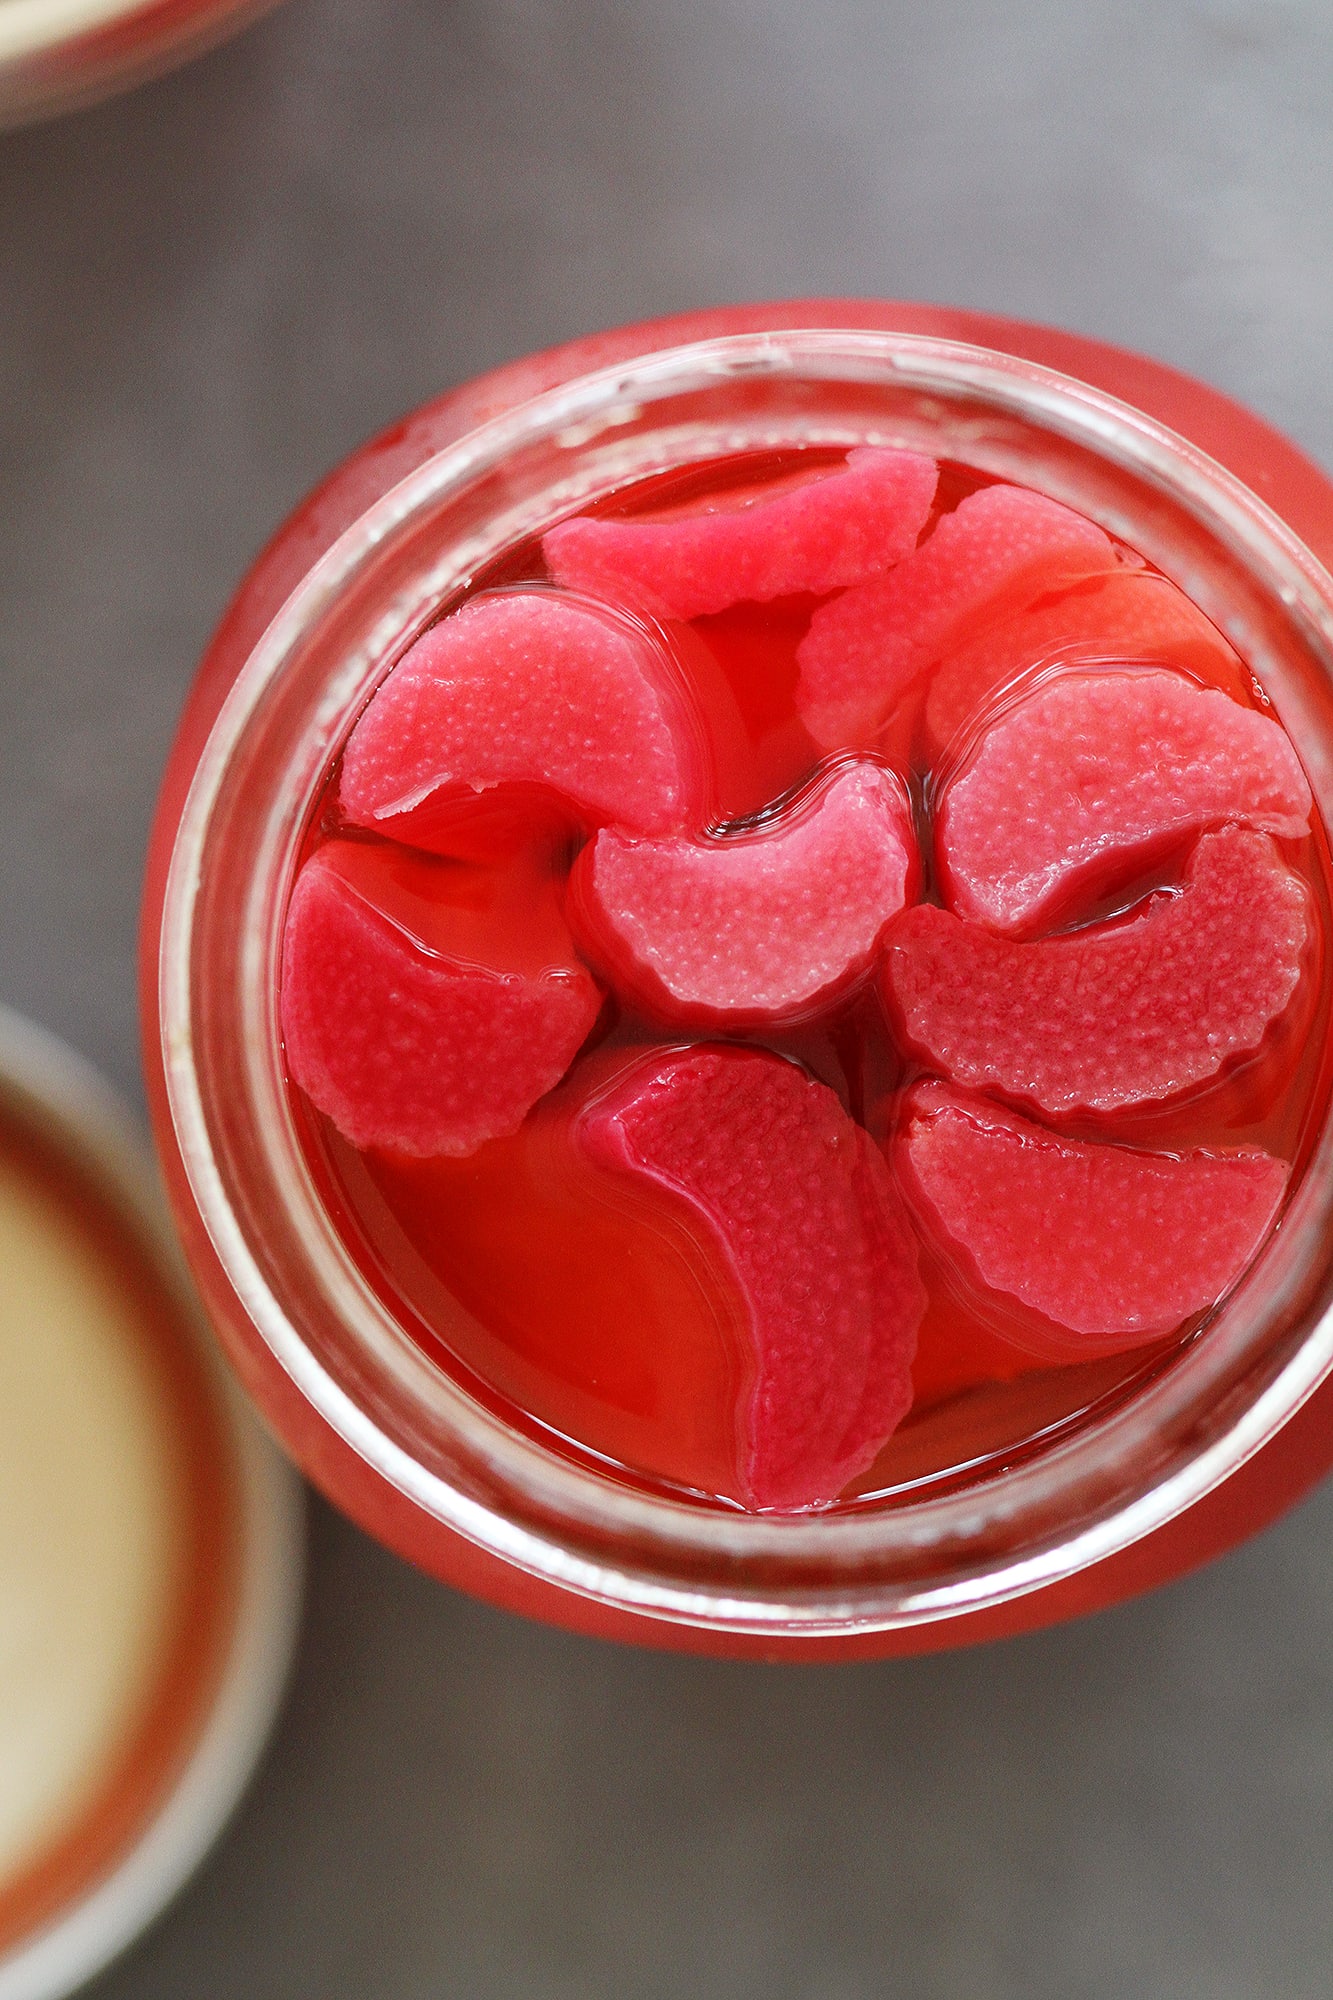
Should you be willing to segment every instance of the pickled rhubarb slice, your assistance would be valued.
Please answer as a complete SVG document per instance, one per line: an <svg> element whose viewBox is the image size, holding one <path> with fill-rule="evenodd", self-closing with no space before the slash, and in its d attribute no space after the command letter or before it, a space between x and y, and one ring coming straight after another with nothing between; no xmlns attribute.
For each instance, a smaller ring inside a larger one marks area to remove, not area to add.
<svg viewBox="0 0 1333 2000"><path fill-rule="evenodd" d="M1251 1263L1274 1219L1290 1172L1285 1163L1255 1148L1159 1154L1062 1138L981 1098L930 1082L908 1092L895 1155L921 1222L969 1280L1019 1303L1032 1314L1031 1351L1059 1361L1115 1352L1160 1339L1221 1299Z"/></svg>
<svg viewBox="0 0 1333 2000"><path fill-rule="evenodd" d="M1039 602L981 631L945 656L931 680L925 706L926 734L932 751L945 750L983 711L985 702L1033 670L1061 662L1091 667L1121 664L1155 665L1178 669L1241 699L1249 692L1243 665L1223 636L1183 592L1167 579L1144 570L1117 570L1060 595L1057 601Z"/></svg>
<svg viewBox="0 0 1333 2000"><path fill-rule="evenodd" d="M865 745L917 677L957 638L961 627L1004 602L1016 608L1063 583L1116 566L1116 549L1100 528L1068 508L1028 489L1000 485L974 492L940 520L932 534L885 578L850 589L816 612L799 652L798 708L814 740L828 748Z"/></svg>
<svg viewBox="0 0 1333 2000"><path fill-rule="evenodd" d="M1155 896L1131 919L1036 942L1011 941L941 909L922 906L906 912L890 934L882 981L891 1014L906 1046L957 1083L1000 1091L1056 1116L1079 1109L1101 1113L1162 1101L1202 1083L1259 1047L1297 988L1313 924L1308 893L1266 836L1230 827L1202 836L1191 858L1182 891Z"/></svg>
<svg viewBox="0 0 1333 2000"><path fill-rule="evenodd" d="M875 764L856 761L837 769L788 814L758 829L702 839L641 839L607 828L582 852L572 877L573 909L591 955L616 986L666 1021L739 1026L804 1019L854 982L869 967L887 925L916 887L915 849L907 800L895 777Z"/></svg>
<svg viewBox="0 0 1333 2000"><path fill-rule="evenodd" d="M583 1114L579 1132L591 1155L684 1207L688 1224L717 1282L735 1294L746 1331L751 1379L740 1411L742 1480L747 1503L757 1510L790 1511L826 1504L872 1462L911 1404L910 1366L926 1297L918 1276L915 1246L883 1159L866 1134L848 1118L833 1092L776 1055L756 1050L702 1046L650 1054L618 1078Z"/></svg>
<svg viewBox="0 0 1333 2000"><path fill-rule="evenodd" d="M549 805L553 799L588 827L612 822L649 834L701 824L709 807L705 738L682 678L664 649L647 633L604 610L548 589L512 589L478 596L425 633L389 674L354 727L344 752L339 803L349 822L421 840L419 829L403 827L423 809L466 808L502 788L516 788Z"/></svg>
<svg viewBox="0 0 1333 2000"><path fill-rule="evenodd" d="M738 497L724 496L662 518L621 520L579 517L562 523L543 537L543 554L556 581L617 602L634 603L659 616L686 619L722 611L742 601L763 601L798 592L823 593L882 574L913 548L930 512L938 474L934 460L910 451L866 447L851 451L844 467Z"/></svg>
<svg viewBox="0 0 1333 2000"><path fill-rule="evenodd" d="M575 955L551 885L521 871L504 875L458 863L432 862L387 844L327 842L302 869L291 897L284 937L280 1019L291 1078L352 1144L420 1156L470 1154L488 1139L515 1131L531 1106L560 1080L597 1019L599 990Z"/></svg>
<svg viewBox="0 0 1333 2000"><path fill-rule="evenodd" d="M1171 672L1141 671L1067 674L1042 685L995 721L958 777L947 786L937 822L937 857L946 898L960 913L1013 936L1041 929L1104 893L1117 879L1210 825L1232 820L1290 839L1308 831L1310 790L1290 740L1277 722Z"/></svg>

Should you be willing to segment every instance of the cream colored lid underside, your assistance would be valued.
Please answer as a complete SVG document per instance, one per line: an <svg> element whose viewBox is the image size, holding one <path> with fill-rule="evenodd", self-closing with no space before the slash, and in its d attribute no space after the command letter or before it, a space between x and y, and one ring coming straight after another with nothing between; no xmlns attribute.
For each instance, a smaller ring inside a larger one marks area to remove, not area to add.
<svg viewBox="0 0 1333 2000"><path fill-rule="evenodd" d="M11 1161L0 1158L0 1888L55 1840L90 1803L140 1714L163 1649L177 1559L179 1490L168 1443L169 1418L114 1276L66 1214Z"/></svg>
<svg viewBox="0 0 1333 2000"><path fill-rule="evenodd" d="M0 62L17 60L141 10L146 0L0 0Z"/></svg>

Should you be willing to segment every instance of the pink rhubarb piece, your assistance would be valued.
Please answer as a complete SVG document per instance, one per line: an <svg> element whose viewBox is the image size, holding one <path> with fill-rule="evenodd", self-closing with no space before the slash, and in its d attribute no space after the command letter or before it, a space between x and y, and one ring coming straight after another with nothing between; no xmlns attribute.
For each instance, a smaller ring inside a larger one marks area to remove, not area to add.
<svg viewBox="0 0 1333 2000"><path fill-rule="evenodd" d="M908 805L896 779L874 763L843 764L786 817L756 830L705 839L639 839L607 829L581 855L573 877L574 900L596 961L663 1020L745 1025L805 1018L858 978L872 961L887 923L902 909L916 878L915 848Z"/></svg>
<svg viewBox="0 0 1333 2000"><path fill-rule="evenodd" d="M1159 1154L1064 1139L986 1101L940 1084L922 1084L908 1094L896 1149L906 1184L925 1227L972 1279L1033 1313L1032 1351L1060 1361L1115 1352L1162 1338L1219 1300L1238 1280L1260 1247L1276 1215L1290 1171L1285 1163L1255 1148Z"/></svg>
<svg viewBox="0 0 1333 2000"><path fill-rule="evenodd" d="M608 612L548 589L514 589L478 596L425 633L386 678L352 731L344 753L339 804L350 823L395 832L402 817L425 805L473 802L503 786L553 794L585 824L617 823L644 833L677 830L706 818L708 781L702 728L672 660L652 637Z"/></svg>
<svg viewBox="0 0 1333 2000"><path fill-rule="evenodd" d="M864 744L920 674L940 656L962 626L1003 602L1016 607L1071 579L1114 568L1117 554L1107 535L1084 517L1040 494L1015 486L993 486L973 493L940 520L929 538L884 579L855 587L815 612L799 653L798 709L814 740L826 748Z"/></svg>
<svg viewBox="0 0 1333 2000"><path fill-rule="evenodd" d="M1307 833L1312 796L1295 752L1279 723L1165 670L1096 673L1073 672L1046 683L999 717L959 776L947 787L937 823L937 856L947 900L961 913L1013 936L1043 928L1105 891L1128 871L1210 825L1232 820L1290 839Z"/></svg>
<svg viewBox="0 0 1333 2000"><path fill-rule="evenodd" d="M986 702L1029 672L1059 662L1089 666L1123 664L1157 665L1180 669L1239 698L1249 691L1242 663L1218 630L1173 582L1147 571L1120 569L1031 606L971 637L946 655L931 679L925 709L927 738L933 751L943 750L983 714Z"/></svg>
<svg viewBox="0 0 1333 2000"><path fill-rule="evenodd" d="M912 452L867 446L850 452L845 466L734 499L729 497L656 519L574 518L547 532L542 553L556 581L614 601L635 603L659 616L686 619L721 611L741 601L763 601L798 592L823 593L882 574L914 547L931 509L938 473L934 460Z"/></svg>
<svg viewBox="0 0 1333 2000"><path fill-rule="evenodd" d="M1227 1064L1258 1049L1270 1024L1286 1009L1299 980L1311 928L1309 897L1267 836L1230 827L1202 836L1191 858L1183 891L1155 896L1135 917L1040 942L1015 942L932 906L907 911L890 935L882 979L890 1011L907 1047L955 1081L1023 1099L1049 1114L1104 1112L1163 1100L1216 1076Z"/></svg>
<svg viewBox="0 0 1333 2000"><path fill-rule="evenodd" d="M302 868L291 899L284 936L281 1017L289 1073L351 1144L422 1156L470 1154L488 1139L516 1131L530 1107L559 1081L596 1021L601 998L595 983L579 964L556 910L553 890L506 884L496 894L482 870L436 862L388 848L330 842Z"/></svg>
<svg viewBox="0 0 1333 2000"><path fill-rule="evenodd" d="M830 1090L778 1056L755 1050L701 1046L686 1051L655 1051L624 1074L585 1112L580 1130L593 1158L652 1184L684 1203L702 1248L737 1296L751 1351L752 1376L741 1413L741 1472L748 1503L757 1510L792 1511L827 1504L870 1465L909 1407L916 1332L925 1304L914 1243L883 1159Z"/></svg>

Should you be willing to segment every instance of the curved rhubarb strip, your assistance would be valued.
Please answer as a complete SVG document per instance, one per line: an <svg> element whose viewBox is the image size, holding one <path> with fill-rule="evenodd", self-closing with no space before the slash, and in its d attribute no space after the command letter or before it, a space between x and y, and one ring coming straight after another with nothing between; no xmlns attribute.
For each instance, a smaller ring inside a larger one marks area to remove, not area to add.
<svg viewBox="0 0 1333 2000"><path fill-rule="evenodd" d="M1286 868L1269 837L1230 827L1202 836L1191 858L1182 891L1156 896L1131 920L1098 926L1048 940L1017 943L933 906L908 910L891 932L884 963L883 990L899 1035L912 1052L959 1084L1000 1091L1056 1116L1079 1110L1103 1113L1162 1101L1216 1077L1229 1064L1256 1051L1296 991L1312 930L1310 899L1300 879Z"/></svg>
<svg viewBox="0 0 1333 2000"><path fill-rule="evenodd" d="M1111 572L991 625L947 654L931 679L925 706L927 744L936 754L950 746L965 728L981 716L986 702L1035 668L1062 662L1087 667L1130 664L1175 668L1242 700L1250 689L1242 663L1219 631L1174 583L1149 571L1121 569Z"/></svg>
<svg viewBox="0 0 1333 2000"><path fill-rule="evenodd" d="M683 680L660 642L606 610L547 588L497 591L476 597L426 632L388 675L353 728L344 753L338 803L350 823L401 835L404 820L425 806L468 805L504 786L547 795L588 826L615 823L643 832L665 832L704 823L710 802L706 741Z"/></svg>
<svg viewBox="0 0 1333 2000"><path fill-rule="evenodd" d="M1097 898L1128 872L1209 826L1232 820L1289 839L1308 832L1311 792L1293 748L1279 723L1169 671L1141 671L1072 673L1045 683L998 718L958 777L947 786L937 821L937 857L946 898L958 912L1009 935L1031 934Z"/></svg>
<svg viewBox="0 0 1333 2000"><path fill-rule="evenodd" d="M1033 1314L1032 1351L1057 1361L1084 1358L1154 1342L1215 1304L1236 1283L1258 1251L1277 1213L1290 1171L1284 1162L1256 1149L1159 1154L1062 1138L982 1098L930 1082L908 1092L895 1151L914 1209L931 1236L973 1282L1017 1302Z"/></svg>
<svg viewBox="0 0 1333 2000"><path fill-rule="evenodd" d="M601 999L559 919L553 888L527 882L495 884L480 870L355 843L331 842L315 854L297 877L285 925L281 994L281 1023L290 1077L351 1143L419 1156L467 1156L488 1139L515 1131L531 1106L560 1080L596 1021Z"/></svg>
<svg viewBox="0 0 1333 2000"><path fill-rule="evenodd" d="M658 616L685 619L720 612L735 604L803 592L820 594L882 574L913 548L930 512L939 471L934 460L910 451L865 447L850 452L845 466L734 498L728 496L660 518L612 519L580 517L562 523L543 537L543 553L554 580L615 602L632 603Z"/></svg>
<svg viewBox="0 0 1333 2000"><path fill-rule="evenodd" d="M798 710L815 741L828 748L864 745L921 673L938 658L969 621L1010 602L1014 608L1069 581L1116 566L1115 547L1101 529L1067 507L1025 488L997 485L973 493L941 519L927 540L882 580L852 588L815 612L799 653Z"/></svg>
<svg viewBox="0 0 1333 2000"><path fill-rule="evenodd" d="M623 1074L582 1114L581 1141L593 1157L684 1207L691 1228L719 1281L735 1292L747 1332L752 1377L741 1414L743 1487L755 1510L792 1511L828 1504L874 1459L911 1404L910 1368L924 1302L914 1242L881 1155L830 1090L778 1056L756 1050L703 1046L651 1052Z"/></svg>
<svg viewBox="0 0 1333 2000"><path fill-rule="evenodd" d="M851 985L871 964L886 927L916 886L915 847L907 801L895 777L875 764L856 762L839 767L787 815L752 830L704 839L638 839L607 828L581 853L572 878L572 909L593 958L619 990L632 994L664 1021L744 1026L804 1019Z"/></svg>

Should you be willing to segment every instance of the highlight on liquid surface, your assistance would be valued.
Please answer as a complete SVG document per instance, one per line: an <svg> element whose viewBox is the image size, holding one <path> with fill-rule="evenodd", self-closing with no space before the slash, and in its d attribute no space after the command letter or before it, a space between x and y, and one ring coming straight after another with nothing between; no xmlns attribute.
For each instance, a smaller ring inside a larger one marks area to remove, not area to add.
<svg viewBox="0 0 1333 2000"><path fill-rule="evenodd" d="M641 484L509 552L407 650L361 712L312 819L286 922L280 1011L294 1104L317 1182L351 1250L430 1356L515 1425L612 1476L710 1504L778 1512L868 1504L964 1482L1031 1452L1129 1395L1206 1327L1279 1222L1327 1089L1328 849L1296 751L1246 664L1180 589L1090 521L1041 495L897 449L737 457Z"/></svg>

